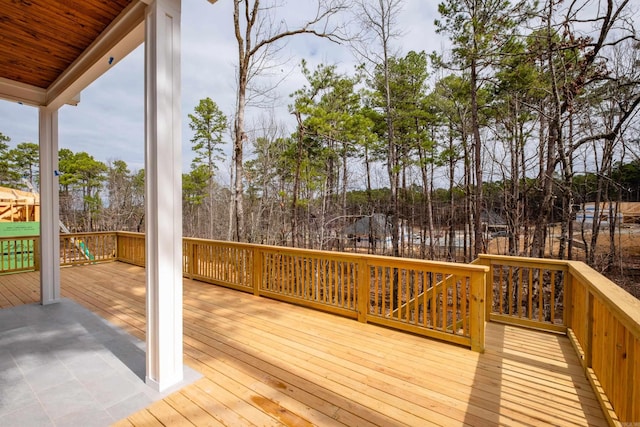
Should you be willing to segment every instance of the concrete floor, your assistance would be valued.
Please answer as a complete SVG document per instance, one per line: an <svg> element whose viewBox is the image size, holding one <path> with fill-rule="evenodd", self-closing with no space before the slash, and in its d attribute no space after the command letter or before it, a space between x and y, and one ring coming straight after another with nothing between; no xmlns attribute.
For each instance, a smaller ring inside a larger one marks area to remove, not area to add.
<svg viewBox="0 0 640 427"><path fill-rule="evenodd" d="M71 300L63 299L60 303L44 306L34 304L15 307L0 310L0 426L107 426L141 409L199 378L200 374L185 366L185 381L160 394L145 384L145 362L144 343L120 330Z"/></svg>

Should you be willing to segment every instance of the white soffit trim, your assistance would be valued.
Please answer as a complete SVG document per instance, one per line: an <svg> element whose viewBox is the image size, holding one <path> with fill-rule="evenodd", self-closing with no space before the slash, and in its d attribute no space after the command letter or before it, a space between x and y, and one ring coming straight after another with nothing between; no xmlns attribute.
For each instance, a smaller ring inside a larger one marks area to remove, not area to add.
<svg viewBox="0 0 640 427"><path fill-rule="evenodd" d="M103 74L116 63L130 53L144 41L144 24L146 4L142 1L138 1L129 5L81 55L62 74L46 91L46 99L42 105L52 108L58 108L67 103L74 104L74 99L80 92Z"/></svg>
<svg viewBox="0 0 640 427"><path fill-rule="evenodd" d="M39 106L43 105L46 99L46 91L38 87L18 82L0 77L0 99L4 99L34 106Z"/></svg>

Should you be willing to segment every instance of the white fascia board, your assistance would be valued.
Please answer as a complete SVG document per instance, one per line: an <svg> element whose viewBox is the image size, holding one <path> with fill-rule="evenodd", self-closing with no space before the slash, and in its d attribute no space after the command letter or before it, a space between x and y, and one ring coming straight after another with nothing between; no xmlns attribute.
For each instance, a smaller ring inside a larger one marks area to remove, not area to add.
<svg viewBox="0 0 640 427"><path fill-rule="evenodd" d="M27 105L38 106L44 105L46 98L46 90L38 87L0 77L0 99L22 103Z"/></svg>
<svg viewBox="0 0 640 427"><path fill-rule="evenodd" d="M146 4L142 1L138 1L129 5L81 55L62 74L46 91L46 99L43 104L50 108L58 108L67 103L73 104L77 95L119 61L141 44L144 40L144 24Z"/></svg>

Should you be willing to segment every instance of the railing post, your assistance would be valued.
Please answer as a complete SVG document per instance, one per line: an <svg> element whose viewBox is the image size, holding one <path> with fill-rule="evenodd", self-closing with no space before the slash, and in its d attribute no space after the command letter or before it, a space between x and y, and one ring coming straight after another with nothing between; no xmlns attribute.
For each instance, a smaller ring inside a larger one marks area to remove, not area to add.
<svg viewBox="0 0 640 427"><path fill-rule="evenodd" d="M491 260L488 256L483 254L479 254L477 259L472 264L482 265L487 266L489 270L486 282L485 311L485 319L490 319L492 309L493 299L493 287L494 273L493 266Z"/></svg>
<svg viewBox="0 0 640 427"><path fill-rule="evenodd" d="M493 309L493 265L491 262L491 256L486 254L479 254L478 257L470 264L479 265L483 265L489 268L485 283L485 302L484 306L485 314L485 320L491 319L491 312Z"/></svg>
<svg viewBox="0 0 640 427"><path fill-rule="evenodd" d="M186 240L187 264L187 271L185 272L188 278L193 279L196 269L195 264L197 263L196 256L196 251L194 242L185 239L182 240L184 241Z"/></svg>
<svg viewBox="0 0 640 427"><path fill-rule="evenodd" d="M573 292L575 278L569 269L565 275L569 276L564 279L563 298L563 324L568 328L573 328L572 322L573 314L573 304L574 304L572 291ZM555 300L550 303L554 304Z"/></svg>
<svg viewBox="0 0 640 427"><path fill-rule="evenodd" d="M40 262L39 237L35 237L34 240L33 251L34 267L34 271L40 271Z"/></svg>
<svg viewBox="0 0 640 427"><path fill-rule="evenodd" d="M486 278L489 270L488 268L482 273L472 273L470 279L471 294L470 307L470 328L471 350L478 352L483 353L485 349L485 332L486 312L485 308L486 300Z"/></svg>
<svg viewBox="0 0 640 427"><path fill-rule="evenodd" d="M136 256L138 260L138 265L146 267L146 235L144 235L140 238L136 238L132 239L131 244L137 245Z"/></svg>
<svg viewBox="0 0 640 427"><path fill-rule="evenodd" d="M260 289L262 281L263 265L263 253L256 245L252 252L253 263L252 270L252 278L253 292L255 296L260 296Z"/></svg>
<svg viewBox="0 0 640 427"><path fill-rule="evenodd" d="M583 349L585 360L585 368L592 368L592 356L593 352L592 350L593 346L592 341L593 341L594 305L594 297L590 289L586 288L586 308L587 312L585 318L585 344Z"/></svg>
<svg viewBox="0 0 640 427"><path fill-rule="evenodd" d="M114 254L114 259L115 261L119 261L119 232L116 231L115 234L115 243Z"/></svg>
<svg viewBox="0 0 640 427"><path fill-rule="evenodd" d="M361 322L366 323L369 309L370 289L370 277L369 268L365 259L360 259L358 263L357 278L356 284L357 288L357 309L358 321Z"/></svg>
<svg viewBox="0 0 640 427"><path fill-rule="evenodd" d="M116 246L116 261L121 261L123 252L122 251L123 244L123 240L127 238L125 236L121 236L120 233L117 233Z"/></svg>

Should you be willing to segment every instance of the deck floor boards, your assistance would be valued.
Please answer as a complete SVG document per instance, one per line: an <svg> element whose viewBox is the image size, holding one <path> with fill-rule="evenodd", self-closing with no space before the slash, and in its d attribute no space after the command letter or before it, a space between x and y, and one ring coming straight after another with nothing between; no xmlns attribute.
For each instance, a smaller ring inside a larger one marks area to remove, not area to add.
<svg viewBox="0 0 640 427"><path fill-rule="evenodd" d="M184 279L184 339L185 363L203 374L204 378L118 423L122 426L162 425L255 426L338 426L517 425L606 426L602 412L567 337L492 323L487 324L487 351L481 355L464 348L404 333L191 280ZM70 298L140 339L145 339L145 269L120 263L107 263L90 266L63 268L61 272L62 296ZM0 308L38 301L39 273L22 273L0 277Z"/></svg>

